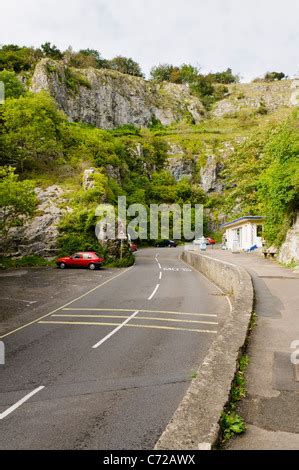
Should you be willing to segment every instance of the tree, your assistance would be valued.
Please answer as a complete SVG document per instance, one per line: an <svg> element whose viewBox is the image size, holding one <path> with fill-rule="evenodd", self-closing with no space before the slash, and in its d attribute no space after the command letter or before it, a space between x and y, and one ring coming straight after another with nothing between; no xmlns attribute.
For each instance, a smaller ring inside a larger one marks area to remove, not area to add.
<svg viewBox="0 0 299 470"><path fill-rule="evenodd" d="M65 119L63 114L58 110L54 101L47 93L42 92L38 94L31 94L15 99L10 99L6 100L3 111L4 133L4 155L6 164L12 164L18 167L21 171L44 162L48 162L62 155L62 146L60 141L61 133L61 126Z"/></svg>
<svg viewBox="0 0 299 470"><path fill-rule="evenodd" d="M264 234L269 243L279 246L284 240L286 232L295 213L299 206L299 167L298 163L299 145L298 111L294 111L296 112L284 123L276 128L270 135L264 147L263 158L265 162L265 169L260 175L258 182L258 198L264 214L266 218Z"/></svg>
<svg viewBox="0 0 299 470"><path fill-rule="evenodd" d="M299 205L299 168L298 161L299 149L298 110L282 124L269 126L266 130L262 129L246 140L230 157L226 163L226 167L222 174L225 179L227 189L222 204L222 209L235 216L262 214L266 217L264 228L264 236L269 244L281 245L293 215Z"/></svg>
<svg viewBox="0 0 299 470"><path fill-rule="evenodd" d="M103 58L100 52L96 50L87 48L88 49L83 49L79 51L79 53L87 58L93 59L94 60L96 64L96 68L108 68L109 66L109 61Z"/></svg>
<svg viewBox="0 0 299 470"><path fill-rule="evenodd" d="M211 79L211 81L215 83L226 84L236 83L240 81L238 75L234 75L231 68L227 68L227 70L222 72L211 73L206 76Z"/></svg>
<svg viewBox="0 0 299 470"><path fill-rule="evenodd" d="M38 60L42 57L42 52L38 49L31 48L25 47L20 47L16 45L4 45L0 50L0 70L7 70L14 71L18 73L32 69L35 65Z"/></svg>
<svg viewBox="0 0 299 470"><path fill-rule="evenodd" d="M25 94L25 89L22 83L18 78L15 72L11 71L4 70L0 72L0 81L4 82L5 90L5 98L18 98L21 96Z"/></svg>
<svg viewBox="0 0 299 470"><path fill-rule="evenodd" d="M150 72L150 75L151 79L161 82L164 81L171 81L171 76L174 71L175 67L173 65L167 64L159 64L159 65L152 68Z"/></svg>
<svg viewBox="0 0 299 470"><path fill-rule="evenodd" d="M21 181L18 180L18 176L14 173L15 169L11 167L2 167L0 170L0 185L1 201L2 207L1 212L0 227L3 235L4 243L4 250L10 229L18 226L22 226L27 219L32 216L35 210L37 202L34 190L34 182L25 180Z"/></svg>
<svg viewBox="0 0 299 470"><path fill-rule="evenodd" d="M45 57L49 57L55 60L59 60L63 58L63 54L62 53L55 45L51 45L51 43L49 42L47 42L43 44L42 43L41 48Z"/></svg>
<svg viewBox="0 0 299 470"><path fill-rule="evenodd" d="M196 67L190 64L183 64L182 66L181 64L180 71L181 79L182 83L186 83L190 84L194 83L199 75L199 69Z"/></svg>
<svg viewBox="0 0 299 470"><path fill-rule="evenodd" d="M206 108L209 109L212 104L213 102L214 104L215 98L214 94L215 92L215 88L210 77L199 74L196 78L196 80L190 85L190 89L193 94L199 97Z"/></svg>
<svg viewBox="0 0 299 470"><path fill-rule="evenodd" d="M287 77L285 75L283 72L277 72L273 71L275 72L267 72L264 77L264 80L267 81L273 81L277 80L279 81Z"/></svg>
<svg viewBox="0 0 299 470"><path fill-rule="evenodd" d="M117 56L108 62L108 65L110 69L115 70L122 73L131 75L139 77L144 77L140 65L131 58L127 58L122 56Z"/></svg>

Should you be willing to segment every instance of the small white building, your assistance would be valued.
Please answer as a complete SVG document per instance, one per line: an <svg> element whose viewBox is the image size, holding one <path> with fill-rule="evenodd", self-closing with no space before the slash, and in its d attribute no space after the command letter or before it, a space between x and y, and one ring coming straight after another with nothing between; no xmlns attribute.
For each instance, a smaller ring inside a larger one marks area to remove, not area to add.
<svg viewBox="0 0 299 470"><path fill-rule="evenodd" d="M237 219L233 221L222 225L226 230L225 239L226 237L226 247L232 251L247 250L255 246L258 248L262 248L262 237L263 223L265 218L261 216L246 216Z"/></svg>

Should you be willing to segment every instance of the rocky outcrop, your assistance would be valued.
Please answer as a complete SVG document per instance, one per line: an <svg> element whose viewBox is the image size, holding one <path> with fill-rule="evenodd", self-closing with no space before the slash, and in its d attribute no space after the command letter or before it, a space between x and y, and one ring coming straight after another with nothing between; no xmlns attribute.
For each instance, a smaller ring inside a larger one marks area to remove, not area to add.
<svg viewBox="0 0 299 470"><path fill-rule="evenodd" d="M241 84L229 85L229 96L216 104L212 113L215 117L220 117L247 109L255 111L258 111L262 102L264 107L268 112L272 112L279 108L286 106L293 106L291 97L294 91L292 87L293 81L291 80L282 80L284 81L270 82L259 81L246 84Z"/></svg>
<svg viewBox="0 0 299 470"><path fill-rule="evenodd" d="M166 165L166 169L170 172L177 182L184 178L192 179L193 168L195 163L193 159L188 159L181 157L172 157L167 159Z"/></svg>
<svg viewBox="0 0 299 470"><path fill-rule="evenodd" d="M165 168L172 174L176 181L180 181L182 178L186 177L190 179L192 178L195 164L196 160L195 156L191 157L187 157L186 153L182 147L176 144L169 142L168 145L168 149L167 153L168 157L165 164Z"/></svg>
<svg viewBox="0 0 299 470"><path fill-rule="evenodd" d="M223 167L223 165L219 163L214 155L209 155L205 166L201 168L200 172L201 180L201 185L206 193L215 192L222 192L223 187L218 177L220 171Z"/></svg>
<svg viewBox="0 0 299 470"><path fill-rule="evenodd" d="M298 210L295 222L291 229L288 231L285 242L282 245L279 254L279 261L283 263L287 263L296 262L299 264L299 212Z"/></svg>
<svg viewBox="0 0 299 470"><path fill-rule="evenodd" d="M84 190L88 190L94 188L95 183L94 178L95 172L96 174L96 169L92 167L93 168L89 168L84 171L82 181L82 185Z"/></svg>
<svg viewBox="0 0 299 470"><path fill-rule="evenodd" d="M79 121L106 129L112 129L126 124L147 127L155 117L160 120L162 124L166 125L189 116L196 122L200 121L204 113L204 109L199 99L191 95L186 86L169 83L160 84L146 81L140 78L105 69L100 70L91 68L77 70L68 68L65 64L48 59L42 59L37 65L32 80L31 91L36 92L46 90L53 96L59 106L66 114L70 120L75 122Z"/></svg>
<svg viewBox="0 0 299 470"><path fill-rule="evenodd" d="M118 184L121 184L121 173L119 167L117 167L109 164L105 166L105 170L108 177L115 180Z"/></svg>
<svg viewBox="0 0 299 470"><path fill-rule="evenodd" d="M58 224L62 218L67 212L71 212L70 208L66 206L66 200L64 196L64 192L57 184L44 189L36 188L36 194L39 201L37 208L37 215L26 223L23 227L17 227L11 230L9 236L8 250L10 254L17 256L33 255L37 255L45 257L54 257L57 253Z"/></svg>

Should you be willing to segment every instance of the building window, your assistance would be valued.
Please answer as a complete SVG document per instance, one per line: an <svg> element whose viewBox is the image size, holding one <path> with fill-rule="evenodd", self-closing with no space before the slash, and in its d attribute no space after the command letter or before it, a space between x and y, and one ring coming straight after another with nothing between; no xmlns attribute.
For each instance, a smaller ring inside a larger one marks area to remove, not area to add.
<svg viewBox="0 0 299 470"><path fill-rule="evenodd" d="M263 226L261 225L257 225L257 235L258 237L262 237L263 235Z"/></svg>

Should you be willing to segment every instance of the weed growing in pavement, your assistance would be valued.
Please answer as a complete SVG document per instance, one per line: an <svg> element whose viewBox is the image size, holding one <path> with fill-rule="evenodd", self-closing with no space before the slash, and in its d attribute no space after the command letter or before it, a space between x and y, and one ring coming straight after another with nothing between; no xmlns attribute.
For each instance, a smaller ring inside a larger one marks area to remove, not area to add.
<svg viewBox="0 0 299 470"><path fill-rule="evenodd" d="M239 369L236 374L233 383L231 391L231 400L233 404L235 404L242 399L246 397L247 391L246 386L246 382L245 373L249 363L249 356L245 355L241 357L239 364Z"/></svg>
<svg viewBox="0 0 299 470"><path fill-rule="evenodd" d="M223 412L220 419L220 426L222 434L222 438L221 443L222 444L231 438L235 435L241 434L245 432L246 428L245 420L237 414L236 410L238 403L241 399L245 398L247 393L246 385L246 381L245 374L250 361L248 355L242 355L239 361L239 366L232 384L231 392L230 396L230 400L226 408Z"/></svg>
<svg viewBox="0 0 299 470"><path fill-rule="evenodd" d="M249 335L250 335L255 327L256 327L257 323L257 315L255 311L252 314L249 325Z"/></svg>
<svg viewBox="0 0 299 470"><path fill-rule="evenodd" d="M243 418L239 416L236 412L232 411L226 412L228 413L223 412L221 416L220 423L221 428L223 435L223 440L226 441L233 437L236 434L241 434L245 432L246 428L245 422Z"/></svg>

